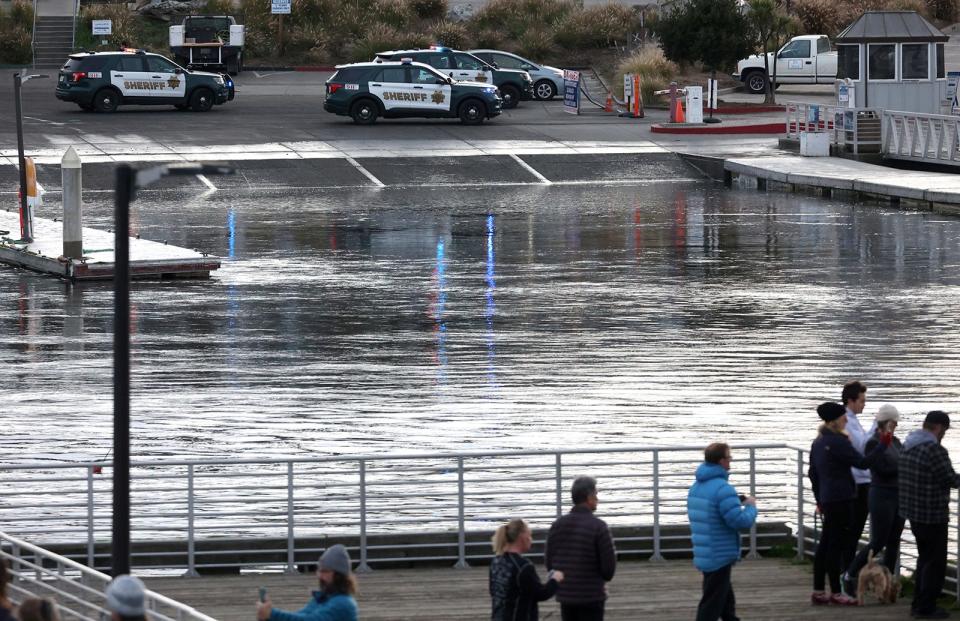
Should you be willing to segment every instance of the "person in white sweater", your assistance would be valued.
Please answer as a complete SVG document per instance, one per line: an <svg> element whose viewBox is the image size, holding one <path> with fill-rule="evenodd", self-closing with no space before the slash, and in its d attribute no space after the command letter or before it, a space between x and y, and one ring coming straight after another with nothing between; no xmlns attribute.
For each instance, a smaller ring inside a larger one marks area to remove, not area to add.
<svg viewBox="0 0 960 621"><path fill-rule="evenodd" d="M866 444L870 436L857 417L865 410L867 386L859 381L851 381L844 385L841 395L841 401L846 409L847 422L846 431L852 445L860 454L864 454ZM871 479L870 469L850 468L858 491L854 503L854 517L849 540L849 548L842 556L842 566L847 568L856 555L858 543L862 535L869 512L869 494Z"/></svg>

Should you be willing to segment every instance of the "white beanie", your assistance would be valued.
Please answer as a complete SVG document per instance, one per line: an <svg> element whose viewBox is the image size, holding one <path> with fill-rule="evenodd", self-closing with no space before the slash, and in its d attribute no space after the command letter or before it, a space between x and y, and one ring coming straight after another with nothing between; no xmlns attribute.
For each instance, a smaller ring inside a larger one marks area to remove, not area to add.
<svg viewBox="0 0 960 621"><path fill-rule="evenodd" d="M889 421L899 421L899 413L896 407L890 404L884 404L880 406L875 417L876 423L881 423Z"/></svg>

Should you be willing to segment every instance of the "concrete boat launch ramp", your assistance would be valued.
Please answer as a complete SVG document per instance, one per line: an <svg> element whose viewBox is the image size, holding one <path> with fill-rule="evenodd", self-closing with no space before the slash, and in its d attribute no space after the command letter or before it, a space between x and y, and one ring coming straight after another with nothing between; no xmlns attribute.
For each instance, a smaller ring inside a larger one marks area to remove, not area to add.
<svg viewBox="0 0 960 621"><path fill-rule="evenodd" d="M70 259L62 256L63 242L62 222L40 218L34 218L34 242L26 243L17 239L20 229L19 214L17 210L0 211L0 262L74 281L112 279L114 274L114 233L83 227L83 256L79 259ZM218 257L163 243L130 238L130 274L133 279L162 278L208 278L211 271L217 270L221 263Z"/></svg>

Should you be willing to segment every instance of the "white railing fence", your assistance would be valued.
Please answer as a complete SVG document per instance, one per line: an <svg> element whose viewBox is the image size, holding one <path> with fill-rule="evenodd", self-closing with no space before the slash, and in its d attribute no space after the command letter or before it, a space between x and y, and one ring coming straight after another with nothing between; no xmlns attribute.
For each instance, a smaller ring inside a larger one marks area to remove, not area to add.
<svg viewBox="0 0 960 621"><path fill-rule="evenodd" d="M0 556L11 569L12 579L7 588L8 594L16 604L30 597L48 597L55 601L62 620L99 621L111 618L105 606L105 591L111 577L0 531ZM147 590L145 600L148 621L216 621L210 617L182 604Z"/></svg>
<svg viewBox="0 0 960 621"><path fill-rule="evenodd" d="M880 120L880 110L872 108L851 108L832 105L816 104L800 102L785 102L787 137L799 141L801 132L825 132L830 134L831 143L853 153L870 152L880 152L882 140L878 127Z"/></svg>
<svg viewBox="0 0 960 621"><path fill-rule="evenodd" d="M960 165L960 116L925 114L894 111L883 111L883 152L886 157L929 163L949 165Z"/></svg>

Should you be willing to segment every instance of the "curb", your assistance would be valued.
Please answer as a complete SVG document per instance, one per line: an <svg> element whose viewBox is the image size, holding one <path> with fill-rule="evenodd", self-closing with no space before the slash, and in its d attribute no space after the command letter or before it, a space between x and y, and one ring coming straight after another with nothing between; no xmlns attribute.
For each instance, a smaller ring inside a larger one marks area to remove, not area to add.
<svg viewBox="0 0 960 621"><path fill-rule="evenodd" d="M677 134L698 134L702 135L713 134L786 134L786 123L772 123L745 125L699 124L651 124L651 133Z"/></svg>
<svg viewBox="0 0 960 621"><path fill-rule="evenodd" d="M724 106L712 110L713 114L731 114L735 115L746 114L752 114L785 112L785 106L775 105L769 105L767 106ZM711 113L711 108L705 108L704 113Z"/></svg>
<svg viewBox="0 0 960 621"><path fill-rule="evenodd" d="M320 65L318 66L244 66L243 71L262 71L285 72L322 72L335 71L337 67L333 66Z"/></svg>

